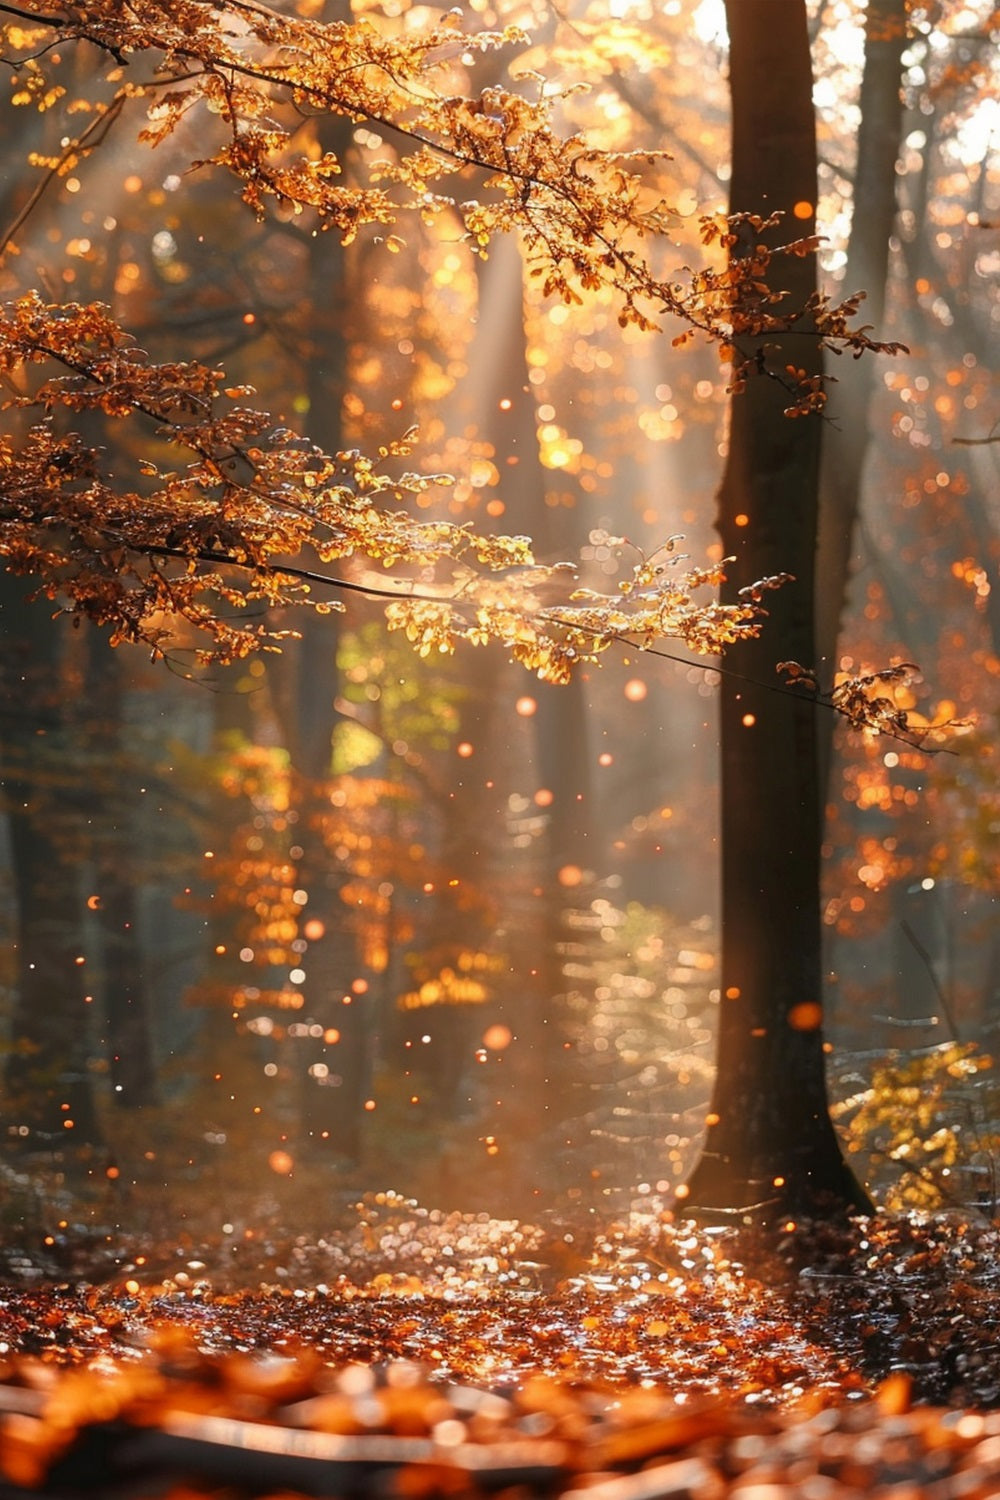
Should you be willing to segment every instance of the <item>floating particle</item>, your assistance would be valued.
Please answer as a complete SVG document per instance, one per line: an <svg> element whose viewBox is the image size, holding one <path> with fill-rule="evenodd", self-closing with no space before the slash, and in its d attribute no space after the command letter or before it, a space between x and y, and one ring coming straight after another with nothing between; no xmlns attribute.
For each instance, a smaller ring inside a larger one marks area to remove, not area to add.
<svg viewBox="0 0 1000 1500"><path fill-rule="evenodd" d="M503 1023L493 1023L483 1032L482 1045L493 1051L503 1051L513 1039L511 1029Z"/></svg>
<svg viewBox="0 0 1000 1500"><path fill-rule="evenodd" d="M811 1031L819 1029L822 1023L822 1009L818 1002L802 1002L792 1007L787 1016L789 1026L796 1030L805 1031Z"/></svg>

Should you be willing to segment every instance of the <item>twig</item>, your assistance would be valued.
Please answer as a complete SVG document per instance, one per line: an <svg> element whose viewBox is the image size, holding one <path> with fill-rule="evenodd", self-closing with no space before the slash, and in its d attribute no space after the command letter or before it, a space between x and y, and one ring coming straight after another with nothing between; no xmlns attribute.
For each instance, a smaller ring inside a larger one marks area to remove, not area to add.
<svg viewBox="0 0 1000 1500"><path fill-rule="evenodd" d="M105 112L91 121L85 131L66 146L58 160L43 176L0 239L0 262L5 255L17 233L29 217L51 184L60 174L66 163L77 153L87 154L98 146L121 111L128 96L127 90L122 89L117 93ZM88 144L88 138L93 135L95 139Z"/></svg>
<svg viewBox="0 0 1000 1500"><path fill-rule="evenodd" d="M918 938L908 920L904 918L900 923L901 930L924 965L944 1016L953 1041L959 1043L961 1039L952 1007L936 975L930 954Z"/></svg>

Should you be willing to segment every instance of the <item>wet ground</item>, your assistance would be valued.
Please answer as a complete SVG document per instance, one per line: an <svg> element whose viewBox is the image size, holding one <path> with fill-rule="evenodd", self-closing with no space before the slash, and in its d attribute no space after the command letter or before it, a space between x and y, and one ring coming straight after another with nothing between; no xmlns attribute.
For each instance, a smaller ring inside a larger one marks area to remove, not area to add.
<svg viewBox="0 0 1000 1500"><path fill-rule="evenodd" d="M737 1495L762 1500L790 1493L826 1500L836 1497L1000 1494L1000 1278L997 1230L986 1220L909 1218L763 1236L694 1230L654 1210L596 1230L439 1213L385 1193L359 1202L353 1225L328 1239L243 1227L205 1243L135 1246L66 1225L36 1246L8 1248L0 1302L0 1463L11 1495L27 1484L46 1493L197 1496L380 1494L414 1497L510 1492L521 1498L597 1486L597 1500Z"/></svg>

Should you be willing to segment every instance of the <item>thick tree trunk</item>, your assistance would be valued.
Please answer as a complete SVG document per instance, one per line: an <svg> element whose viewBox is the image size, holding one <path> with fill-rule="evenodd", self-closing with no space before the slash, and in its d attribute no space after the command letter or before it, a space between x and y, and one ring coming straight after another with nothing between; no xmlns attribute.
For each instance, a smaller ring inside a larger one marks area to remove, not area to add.
<svg viewBox="0 0 1000 1500"><path fill-rule="evenodd" d="M725 554L734 556L725 592L728 598L759 578L786 570L795 578L774 596L762 638L730 650L721 695L722 781L722 974L716 1078L704 1151L681 1198L684 1211L765 1218L867 1205L842 1156L828 1113L821 1023L820 804L815 706L806 698L771 691L778 660L812 663L814 643L814 569L821 425L818 417L787 419L788 394L777 380L757 376L733 403L728 457L720 495L718 525ZM814 228L803 207L816 202L815 135L805 3L800 0L728 0L734 152L730 200L735 211L785 211L788 223L807 235ZM819 370L820 352L803 334L767 340L769 365ZM803 305L816 285L814 259L790 257L779 273L791 307Z"/></svg>

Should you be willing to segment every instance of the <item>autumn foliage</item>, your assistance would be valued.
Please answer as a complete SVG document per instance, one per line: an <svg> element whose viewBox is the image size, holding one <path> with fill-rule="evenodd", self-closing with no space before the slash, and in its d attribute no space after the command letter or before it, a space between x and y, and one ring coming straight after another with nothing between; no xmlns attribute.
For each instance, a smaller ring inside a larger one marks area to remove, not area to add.
<svg viewBox="0 0 1000 1500"><path fill-rule="evenodd" d="M384 445L377 454L328 452L251 403L252 388L229 385L221 367L151 360L103 304L52 304L33 293L5 306L0 317L0 363L12 407L25 415L3 444L0 552L66 608L111 627L114 641L142 641L158 655L170 653L180 619L200 635L199 660L225 662L278 643L296 630L251 607L337 609L336 593L351 590L386 599L385 618L423 653L495 639L541 678L564 682L574 665L625 639L646 647L665 635L707 654L761 628L764 583L735 605L704 600L725 567L682 568L672 540L651 558L640 553L611 596L574 588L571 569L536 564L529 541L412 517L406 503L449 477L405 471L410 438ZM767 245L775 218L706 216L701 238L731 252L725 267L660 275L642 249L643 239L668 239L677 214L645 187L649 153L608 153L556 128L560 92L537 78L526 96L493 86L476 96L453 93L477 55L524 41L516 28L467 34L454 19L416 34L361 21L321 23L254 5L177 5L26 7L3 30L16 106L88 119L57 155L34 155L42 177L3 235L7 255L46 186L76 170L131 118L151 149L195 123L214 145L191 169L229 173L253 214L297 217L348 244L365 228L393 229L384 246L399 252L408 216L458 232L484 256L495 234L515 232L546 293L572 303L603 285L615 289L623 322L650 328L664 313L684 323L675 343L699 334L721 345L737 392L751 374L767 375L787 387L790 417L823 406L823 383L793 368L771 369L766 336L793 327L829 349L857 355L880 346L852 322L860 297L836 306L820 293L805 307L789 307L777 281L783 256L813 253L812 239ZM353 162L349 181L336 155L320 148L315 123L322 116L379 125L395 143L393 152ZM99 443L85 437L94 417L144 431L133 439L134 473L106 473ZM72 70L77 53L98 64L89 94L78 94Z"/></svg>

